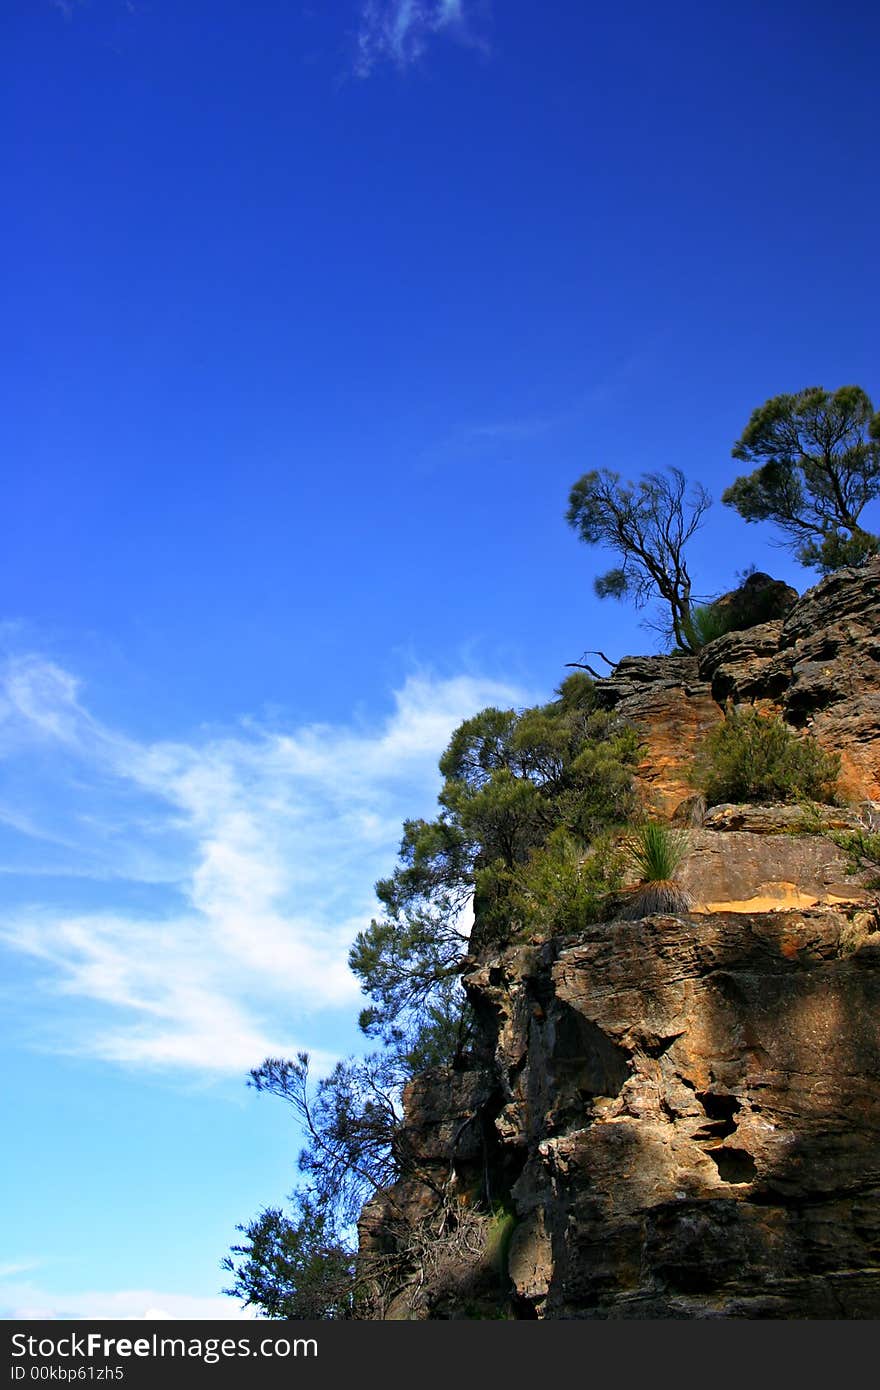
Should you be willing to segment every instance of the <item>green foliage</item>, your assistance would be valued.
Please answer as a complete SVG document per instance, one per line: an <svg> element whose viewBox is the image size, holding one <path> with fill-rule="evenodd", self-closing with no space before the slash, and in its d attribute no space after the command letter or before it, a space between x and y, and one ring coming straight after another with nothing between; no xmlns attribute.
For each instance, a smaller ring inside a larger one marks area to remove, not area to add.
<svg viewBox="0 0 880 1390"><path fill-rule="evenodd" d="M329 1075L310 1088L308 1053L300 1053L295 1061L271 1057L250 1073L250 1084L258 1091L273 1094L292 1106L308 1140L299 1157L299 1169L309 1176L310 1188L322 1212L337 1214L343 1223L354 1222L366 1198L398 1177L402 1166L400 1094L407 1075L398 1057L391 1052L340 1061Z"/></svg>
<svg viewBox="0 0 880 1390"><path fill-rule="evenodd" d="M733 615L729 609L711 604L692 606L688 619L684 626L690 650L697 651L716 639L731 630Z"/></svg>
<svg viewBox="0 0 880 1390"><path fill-rule="evenodd" d="M236 1227L246 1236L246 1243L235 1245L220 1266L233 1276L232 1286L222 1291L240 1301L242 1306L255 1308L259 1316L278 1319L335 1320L351 1318L355 1307L356 1268L354 1252L335 1230L331 1217L304 1194L296 1195L296 1217L292 1219L275 1208L264 1209L250 1224Z"/></svg>
<svg viewBox="0 0 880 1390"><path fill-rule="evenodd" d="M822 804L806 797L799 797L798 802L801 812L797 826L797 833L813 835L820 835L825 833L826 827L822 812Z"/></svg>
<svg viewBox="0 0 880 1390"><path fill-rule="evenodd" d="M687 833L656 822L643 822L623 842L623 851L628 868L639 875L639 882L619 895L617 915L626 919L636 919L655 913L674 913L686 911L693 905L690 894L674 880L674 876L688 849Z"/></svg>
<svg viewBox="0 0 880 1390"><path fill-rule="evenodd" d="M628 862L640 876L640 881L644 883L671 880L687 851L688 838L686 833L657 822L646 822L636 828L625 842L624 848Z"/></svg>
<svg viewBox="0 0 880 1390"><path fill-rule="evenodd" d="M587 851L564 829L556 829L544 846L532 852L526 864L518 866L509 878L503 909L507 920L517 923L521 932L526 935L534 931L571 934L608 915L610 902L620 886L622 875L622 856L610 835L597 836Z"/></svg>
<svg viewBox="0 0 880 1390"><path fill-rule="evenodd" d="M880 552L880 537L854 525L850 534L837 530L829 530L820 543L810 541L797 554L805 566L814 568L824 575L846 566L860 565Z"/></svg>
<svg viewBox="0 0 880 1390"><path fill-rule="evenodd" d="M299 1169L306 1177L306 1186L293 1194L299 1218L293 1221L274 1208L267 1209L244 1229L249 1244L233 1246L222 1267L235 1275L234 1285L223 1291L259 1308L266 1317L333 1318L353 1316L358 1297L358 1279L369 1286L372 1267L359 1269L344 1232L351 1232L365 1201L403 1177L423 1177L403 1127L402 1096L404 1085L420 1069L448 1059L451 1048L442 1031L448 1021L428 1009L405 1051L391 1045L381 1052L339 1062L331 1073L313 1085L310 1080L308 1055L301 1052L295 1060L269 1058L249 1075L254 1089L277 1096L291 1106L307 1139L299 1155Z"/></svg>
<svg viewBox="0 0 880 1390"><path fill-rule="evenodd" d="M708 733L692 774L694 785L704 792L709 805L725 802L786 802L811 800L826 803L834 799L841 758L826 752L810 735L797 736L778 716L766 717L753 708L731 707L725 719Z"/></svg>
<svg viewBox="0 0 880 1390"><path fill-rule="evenodd" d="M512 921L509 894L524 891L520 871L556 831L585 846L606 827L626 821L634 806L632 771L640 753L636 732L596 704L594 683L583 673L575 673L560 686L555 701L519 712L491 707L464 722L454 734L439 764L444 779L436 821L411 821L405 825L399 866L391 877L377 884L377 894L387 913L357 937L349 961L372 1003L360 1018L365 1031L403 1048L415 1022L422 1020L426 1009L440 1004L452 1018L459 965L468 943L462 913L473 899L477 933L503 934Z"/></svg>
<svg viewBox="0 0 880 1390"><path fill-rule="evenodd" d="M572 487L566 519L586 544L606 546L620 556L621 563L593 581L597 597L631 598L639 608L653 598L661 599L665 616L660 628L682 649L690 651L689 623L691 604L691 582L684 555L687 543L701 524L712 499L698 484L687 497L685 476L675 467L665 473L644 474L637 484L622 482L619 475L607 469L585 473Z"/></svg>
<svg viewBox="0 0 880 1390"><path fill-rule="evenodd" d="M812 386L796 394L776 396L754 411L747 426L732 451L735 458L757 465L753 472L740 477L724 492L722 502L735 508L749 522L771 520L783 531L802 565L827 573L845 564L854 564L880 551L880 539L860 526L859 519L866 504L880 495L880 418L865 391L848 385L832 393Z"/></svg>
<svg viewBox="0 0 880 1390"><path fill-rule="evenodd" d="M373 1003L361 1011L358 1024L367 1036L382 1038L400 1053L412 1056L414 1071L417 1053L422 1067L451 1059L460 1036L464 1003L458 982L459 965L468 939L459 913L442 914L420 904L408 910L404 908L385 919L374 920L368 929L359 932L349 954L350 966Z"/></svg>
<svg viewBox="0 0 880 1390"><path fill-rule="evenodd" d="M594 580L594 591L600 599L609 598L624 599L632 592L633 584L632 578L625 568L619 567L610 568L604 575L596 576Z"/></svg>
<svg viewBox="0 0 880 1390"><path fill-rule="evenodd" d="M499 1204L494 1208L489 1223L486 1245L486 1254L501 1277L507 1275L507 1263L511 1241L518 1222L517 1214L508 1207Z"/></svg>
<svg viewBox="0 0 880 1390"><path fill-rule="evenodd" d="M849 858L848 867L850 873L867 872L871 875L867 885L873 889L880 887L880 833L861 829L851 832L835 832L831 837L834 842L847 853Z"/></svg>

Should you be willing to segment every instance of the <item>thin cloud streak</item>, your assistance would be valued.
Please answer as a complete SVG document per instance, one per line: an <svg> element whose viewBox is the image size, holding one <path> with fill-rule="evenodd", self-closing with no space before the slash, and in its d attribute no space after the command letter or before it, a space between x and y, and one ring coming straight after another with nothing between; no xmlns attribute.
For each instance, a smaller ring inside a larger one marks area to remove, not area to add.
<svg viewBox="0 0 880 1390"><path fill-rule="evenodd" d="M447 37L462 45L487 51L487 43L475 33L463 0L366 0L361 9L356 42L355 75L367 78L378 64L389 62L401 70L418 63L436 36Z"/></svg>
<svg viewBox="0 0 880 1390"><path fill-rule="evenodd" d="M523 450L552 434L575 426L579 427L594 414L620 409L625 402L625 395L633 378L650 367L655 360L663 336L655 335L615 365L602 377L565 402L546 412L463 423L447 435L426 446L417 460L414 471L422 476L430 475L441 466L446 468L456 463L472 467L475 458L491 458L518 447Z"/></svg>
<svg viewBox="0 0 880 1390"><path fill-rule="evenodd" d="M26 1258L0 1264L0 1279L8 1279L23 1273L29 1272L40 1267L45 1261L33 1258Z"/></svg>
<svg viewBox="0 0 880 1390"><path fill-rule="evenodd" d="M456 723L487 703L521 703L519 691L468 675L445 680L413 675L395 695L391 714L378 726L311 725L284 732L250 723L230 734L193 741L138 742L91 716L75 676L38 655L13 658L0 679L0 751L32 799L8 818L31 856L20 856L22 876L33 882L43 855L53 899L9 910L0 925L0 941L29 966L42 999L33 1005L49 1047L130 1066L183 1067L214 1073L247 1069L266 1056L306 1048L322 1014L341 1009L352 1015L360 990L346 963L351 940L377 910L371 885L392 866L404 817L430 810L438 780L436 761ZM139 888L138 911L126 904L129 882ZM4 878L16 866L7 848Z"/></svg>

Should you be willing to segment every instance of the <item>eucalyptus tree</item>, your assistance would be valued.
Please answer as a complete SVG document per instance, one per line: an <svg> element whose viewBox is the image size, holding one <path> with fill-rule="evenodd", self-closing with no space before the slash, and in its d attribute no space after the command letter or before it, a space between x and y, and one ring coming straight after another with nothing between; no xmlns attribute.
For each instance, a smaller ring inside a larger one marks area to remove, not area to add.
<svg viewBox="0 0 880 1390"><path fill-rule="evenodd" d="M757 465L751 473L740 476L723 493L722 502L735 508L747 522L772 521L780 529L802 565L827 573L847 564L855 564L880 551L880 537L864 528L860 521L866 505L880 495L880 417L863 388L846 385L831 393L818 386L771 398L755 410L732 452L734 458Z"/></svg>
<svg viewBox="0 0 880 1390"><path fill-rule="evenodd" d="M572 487L566 519L586 544L606 546L618 555L620 563L595 579L593 588L599 597L631 598L638 609L657 597L665 608L660 630L672 637L680 650L691 651L696 649L691 620L692 584L685 554L685 547L702 524L712 500L707 491L697 483L689 489L684 474L674 466L663 473L645 473L637 483L622 481L619 474L606 469L587 472Z"/></svg>

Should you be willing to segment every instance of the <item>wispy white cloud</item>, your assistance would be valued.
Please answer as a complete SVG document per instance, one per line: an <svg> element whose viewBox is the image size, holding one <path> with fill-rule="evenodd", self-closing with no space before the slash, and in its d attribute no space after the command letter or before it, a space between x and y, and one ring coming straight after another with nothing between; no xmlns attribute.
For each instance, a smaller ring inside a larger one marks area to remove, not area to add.
<svg viewBox="0 0 880 1390"><path fill-rule="evenodd" d="M360 994L346 964L349 945L376 909L371 884L392 867L404 816L430 811L437 782L436 761L457 722L484 704L521 700L518 691L469 675L443 680L417 674L402 685L385 720L375 724L315 725L281 730L249 722L226 734L187 741L139 742L93 717L72 674L33 654L11 660L0 678L0 748L18 803L4 813L4 878L19 865L33 881L53 884L26 907L9 908L0 923L0 941L29 964L43 998L35 1007L47 1045L129 1065L177 1066L215 1072L247 1069L267 1055L309 1046L317 1015L336 1008L352 1013ZM137 895L137 911L126 900L129 890Z"/></svg>
<svg viewBox="0 0 880 1390"><path fill-rule="evenodd" d="M421 475L431 474L438 468L458 464L472 468L475 459L487 459L515 449L525 450L538 445L549 436L576 429L580 435L585 424L599 414L607 417L628 407L634 391L633 381L646 372L655 364L661 343L650 335L641 346L612 364L603 374L587 384L576 394L526 413L460 423L448 433L427 444L415 461L415 471Z"/></svg>
<svg viewBox="0 0 880 1390"><path fill-rule="evenodd" d="M40 1260L32 1258L23 1258L15 1261L0 1263L0 1279L7 1279L15 1277L22 1273L29 1272L39 1267L44 1262Z"/></svg>
<svg viewBox="0 0 880 1390"><path fill-rule="evenodd" d="M123 1320L251 1320L256 1314L251 1310L243 1312L233 1298L190 1295L151 1289L128 1289L108 1291L51 1292L33 1283L23 1282L0 1286L0 1318L15 1320L71 1319L80 1320L118 1319Z"/></svg>
<svg viewBox="0 0 880 1390"><path fill-rule="evenodd" d="M471 4L466 5L464 0L366 0L361 8L356 50L355 71L358 76L367 77L381 62L390 62L403 70L421 59L432 41L438 36L444 36L464 45L486 50L487 44L474 30Z"/></svg>

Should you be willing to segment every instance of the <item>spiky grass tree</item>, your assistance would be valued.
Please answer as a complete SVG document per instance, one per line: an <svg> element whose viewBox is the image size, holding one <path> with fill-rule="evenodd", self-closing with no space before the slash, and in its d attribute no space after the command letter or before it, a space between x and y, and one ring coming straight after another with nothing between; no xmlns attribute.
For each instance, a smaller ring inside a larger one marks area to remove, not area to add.
<svg viewBox="0 0 880 1390"><path fill-rule="evenodd" d="M648 821L636 828L624 843L626 859L631 871L638 876L637 882L623 893L618 915L629 921L656 913L674 913L687 911L694 905L691 896L674 877L687 851L688 838L686 833L657 822Z"/></svg>

